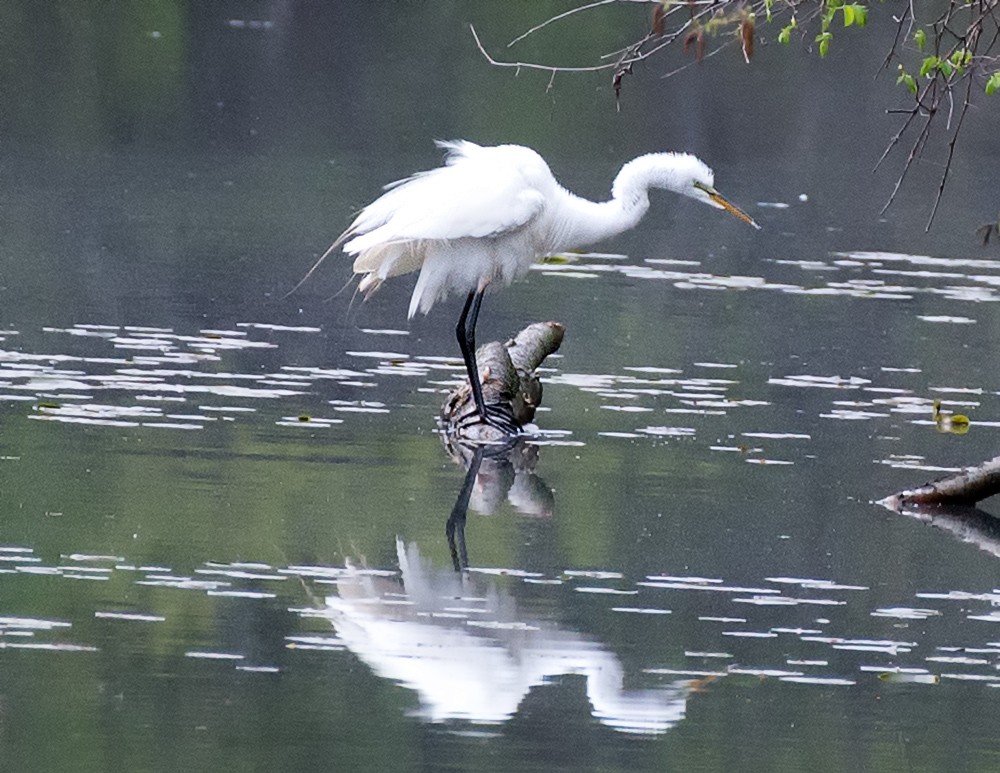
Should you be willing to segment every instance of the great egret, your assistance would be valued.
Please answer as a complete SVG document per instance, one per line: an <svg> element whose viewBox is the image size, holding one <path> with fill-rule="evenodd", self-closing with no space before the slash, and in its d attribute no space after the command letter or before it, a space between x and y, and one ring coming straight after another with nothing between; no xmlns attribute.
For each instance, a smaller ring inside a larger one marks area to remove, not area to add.
<svg viewBox="0 0 1000 773"><path fill-rule="evenodd" d="M723 198L715 189L713 171L695 156L684 153L650 153L624 164L613 183L611 200L599 203L578 197L559 185L542 156L527 147L512 145L485 147L466 141L440 141L435 143L446 152L445 165L387 185L384 194L361 210L354 221L307 273L302 282L338 247L354 257L353 271L362 275L358 289L369 295L390 277L420 270L408 309L410 319L418 310L427 313L435 302L456 291L468 294L455 329L480 420L510 430L501 414L484 405L475 356L475 328L485 290L491 287L505 286L526 274L534 260L547 254L584 247L635 227L649 208L648 189L664 188L729 212L758 229L752 218Z"/></svg>

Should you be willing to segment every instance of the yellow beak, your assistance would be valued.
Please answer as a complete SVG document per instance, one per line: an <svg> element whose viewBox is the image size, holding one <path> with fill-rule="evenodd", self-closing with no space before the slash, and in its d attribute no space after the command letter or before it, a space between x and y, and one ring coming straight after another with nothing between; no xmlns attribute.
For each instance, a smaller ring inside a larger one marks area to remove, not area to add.
<svg viewBox="0 0 1000 773"><path fill-rule="evenodd" d="M726 200L715 190L705 189L711 200L720 207L732 214L744 222L759 230L761 227L747 214Z"/></svg>

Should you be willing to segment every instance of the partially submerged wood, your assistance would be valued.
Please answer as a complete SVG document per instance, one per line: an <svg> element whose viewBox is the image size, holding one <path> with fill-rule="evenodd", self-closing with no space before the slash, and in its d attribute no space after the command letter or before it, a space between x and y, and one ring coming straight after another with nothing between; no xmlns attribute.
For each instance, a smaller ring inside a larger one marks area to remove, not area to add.
<svg viewBox="0 0 1000 773"><path fill-rule="evenodd" d="M531 324L505 343L491 342L479 347L476 354L484 401L509 418L511 425L510 432L479 422L468 380L451 392L442 407L441 420L446 434L457 440L492 443L500 442L515 435L516 431L532 420L542 397L542 385L535 372L547 356L557 351L563 339L565 328L559 323L550 321Z"/></svg>
<svg viewBox="0 0 1000 773"><path fill-rule="evenodd" d="M959 472L925 484L917 488L902 491L880 500L880 504L899 513L909 506L934 505L971 505L1000 492L1000 455L977 466L966 468Z"/></svg>

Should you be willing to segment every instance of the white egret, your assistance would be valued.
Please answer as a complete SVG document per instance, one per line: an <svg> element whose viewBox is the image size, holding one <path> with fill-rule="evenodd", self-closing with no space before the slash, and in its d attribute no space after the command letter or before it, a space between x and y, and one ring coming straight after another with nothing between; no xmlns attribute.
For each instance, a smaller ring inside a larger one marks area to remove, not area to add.
<svg viewBox="0 0 1000 773"><path fill-rule="evenodd" d="M480 420L509 430L502 416L484 404L475 356L475 328L484 292L489 288L502 287L525 275L535 260L548 254L584 247L635 227L649 208L648 190L654 188L667 189L729 212L758 229L752 218L723 198L714 187L714 172L694 155L668 152L645 154L625 164L613 182L611 200L597 203L579 197L561 187L540 155L527 147L512 145L485 147L466 141L436 142L446 153L445 165L387 185L384 194L361 210L354 221L308 272L303 282L337 246L355 257L353 271L362 276L358 289L369 295L390 277L420 271L408 310L411 319L418 310L427 313L435 302L455 292L468 294L455 329Z"/></svg>

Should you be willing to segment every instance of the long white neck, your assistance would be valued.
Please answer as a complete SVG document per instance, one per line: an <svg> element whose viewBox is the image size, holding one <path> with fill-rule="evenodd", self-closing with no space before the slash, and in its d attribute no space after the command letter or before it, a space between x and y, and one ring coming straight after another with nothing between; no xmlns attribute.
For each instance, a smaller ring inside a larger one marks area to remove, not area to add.
<svg viewBox="0 0 1000 773"><path fill-rule="evenodd" d="M609 238L632 228L639 223L649 207L648 197L644 190L640 196L628 200L616 197L604 202L593 202L576 196L567 192L561 208L561 217L554 235L554 250L568 250L581 248Z"/></svg>
<svg viewBox="0 0 1000 773"><path fill-rule="evenodd" d="M686 154L666 153L654 153L641 156L625 164L613 182L611 200L599 203L586 200L567 192L561 204L559 221L554 237L555 249L573 249L589 245L631 229L638 224L649 208L648 190L652 187L661 188L688 195L691 177L689 169L690 163L701 164L697 159Z"/></svg>

